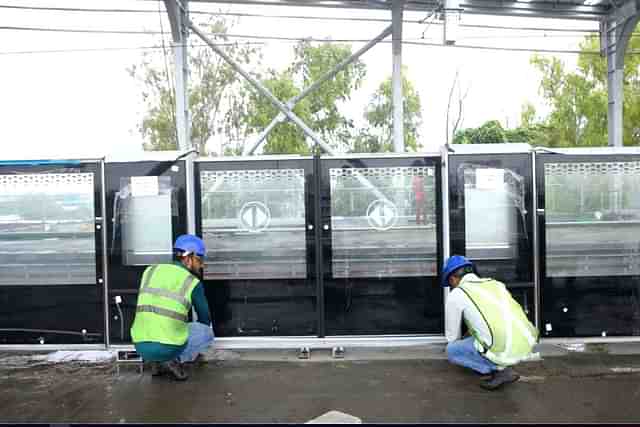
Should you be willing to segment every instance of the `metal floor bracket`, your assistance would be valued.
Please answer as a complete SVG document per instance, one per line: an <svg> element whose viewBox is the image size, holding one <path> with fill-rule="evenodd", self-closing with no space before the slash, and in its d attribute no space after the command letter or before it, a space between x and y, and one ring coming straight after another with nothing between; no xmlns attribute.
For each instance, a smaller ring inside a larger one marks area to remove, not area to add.
<svg viewBox="0 0 640 427"><path fill-rule="evenodd" d="M309 347L301 347L298 352L298 359L309 359L310 357L310 351Z"/></svg>
<svg viewBox="0 0 640 427"><path fill-rule="evenodd" d="M142 357L135 351L130 351L122 350L117 352L116 365L116 372L118 376L120 373L120 368L121 364L137 364L138 370L141 375L143 373L144 365Z"/></svg>
<svg viewBox="0 0 640 427"><path fill-rule="evenodd" d="M345 355L345 351L344 347L340 346L336 347L333 347L332 352L332 357L335 359L343 359Z"/></svg>

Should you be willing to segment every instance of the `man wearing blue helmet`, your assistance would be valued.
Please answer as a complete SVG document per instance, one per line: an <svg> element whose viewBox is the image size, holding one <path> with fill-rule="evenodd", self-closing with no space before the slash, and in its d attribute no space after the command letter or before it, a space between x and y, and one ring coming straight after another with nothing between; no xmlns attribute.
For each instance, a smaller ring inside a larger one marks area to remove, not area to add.
<svg viewBox="0 0 640 427"><path fill-rule="evenodd" d="M208 305L203 286L199 279L206 250L204 243L199 237L192 235L183 235L178 237L174 245L176 260L173 264L159 264L150 266L143 272L137 303L136 314L131 330L131 336L137 352L144 360L152 362L152 375L156 376L167 373L175 380L184 381L189 377L184 370L184 362L193 362L199 358L200 353L208 348L214 340ZM197 315L197 322L188 323L188 315L193 306Z"/></svg>
<svg viewBox="0 0 640 427"><path fill-rule="evenodd" d="M493 279L478 277L473 263L463 256L453 255L444 265L442 277L442 286L452 288L447 299L445 315L447 346L447 357L451 363L469 368L485 376L480 386L488 390L494 390L506 384L517 381L520 377L510 368L530 356L532 349L538 338L538 331L528 320L521 306L513 299L503 283ZM471 336L461 338L461 328L463 320Z"/></svg>

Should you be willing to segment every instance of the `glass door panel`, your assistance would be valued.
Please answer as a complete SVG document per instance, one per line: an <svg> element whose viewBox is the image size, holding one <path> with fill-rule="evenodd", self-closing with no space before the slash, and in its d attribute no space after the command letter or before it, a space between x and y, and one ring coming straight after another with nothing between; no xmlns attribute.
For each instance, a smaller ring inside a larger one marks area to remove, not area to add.
<svg viewBox="0 0 640 427"><path fill-rule="evenodd" d="M539 204L544 207L541 224L542 246L542 332L549 337L618 336L640 335L640 160L636 157L592 156L553 156L541 155L539 163Z"/></svg>
<svg viewBox="0 0 640 427"><path fill-rule="evenodd" d="M439 191L440 173L438 158L386 158L340 159L322 158L323 195L321 202L323 247L325 260L323 278L325 333L329 335L406 334L431 334L442 333L442 290L437 281L440 258L440 231L441 227Z"/></svg>
<svg viewBox="0 0 640 427"><path fill-rule="evenodd" d="M481 276L494 278L504 283L523 307L532 322L535 318L533 260L532 184L531 155L526 153L520 154L493 154L449 155L449 183L451 255L464 255L473 260Z"/></svg>
<svg viewBox="0 0 640 427"><path fill-rule="evenodd" d="M318 322L316 281L313 267L313 238L312 203L311 184L312 160L307 157L294 160L203 161L196 163L196 186L197 226L209 249L204 272L205 287L213 316L216 336L261 336L316 335Z"/></svg>
<svg viewBox="0 0 640 427"><path fill-rule="evenodd" d="M106 163L106 193L108 225L107 232L108 239L107 244L109 260L109 296L108 307L111 343L122 344L131 342L130 329L134 319L140 280L145 269L149 265L157 263L171 263L173 259L173 243L178 236L187 232L186 219L186 177L184 161L143 161L139 162L118 162Z"/></svg>
<svg viewBox="0 0 640 427"><path fill-rule="evenodd" d="M0 312L0 344L87 344L104 343L104 296L102 236L101 173L102 164L97 162L62 161L48 165L11 165L10 161L0 165L0 303L3 308Z"/></svg>

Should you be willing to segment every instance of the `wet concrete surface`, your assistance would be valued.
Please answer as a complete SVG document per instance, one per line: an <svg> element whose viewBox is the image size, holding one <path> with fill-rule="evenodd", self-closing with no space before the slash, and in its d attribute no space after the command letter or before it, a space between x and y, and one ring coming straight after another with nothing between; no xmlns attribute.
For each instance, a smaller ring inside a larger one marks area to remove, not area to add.
<svg viewBox="0 0 640 427"><path fill-rule="evenodd" d="M479 387L480 378L471 372L451 365L441 358L411 359L347 360L302 361L294 360L246 360L241 357L228 357L190 368L190 381L178 383L164 377L153 378L147 369L141 376L135 365L122 365L118 375L114 363L92 364L26 364L22 366L0 367L0 422L203 422L207 423L222 422L305 422L332 410L352 415L366 422L567 422L578 423L622 422L633 423L640 422L640 360L639 355L568 354L521 364L517 370L522 376L521 380L498 391L488 392Z"/></svg>

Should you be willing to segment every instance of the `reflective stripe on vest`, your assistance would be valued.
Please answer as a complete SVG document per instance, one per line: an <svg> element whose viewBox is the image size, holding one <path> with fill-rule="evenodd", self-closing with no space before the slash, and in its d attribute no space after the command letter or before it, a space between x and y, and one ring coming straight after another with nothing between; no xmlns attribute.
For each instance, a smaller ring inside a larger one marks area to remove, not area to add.
<svg viewBox="0 0 640 427"><path fill-rule="evenodd" d="M135 318L131 328L131 336L134 343L149 341L173 345L183 345L187 340L189 335L188 316L192 306L191 294L200 281L181 266L173 264L161 264L148 267L143 276L139 291Z"/></svg>
<svg viewBox="0 0 640 427"><path fill-rule="evenodd" d="M154 273L157 266L154 266L149 272L145 281L140 291L140 295L144 294L144 293L162 296L175 301L183 305L188 312L191 308L191 302L187 299L186 295L192 283L196 278L192 276L187 276L183 282L178 293L172 292L168 290L159 288L152 288L148 287L151 275Z"/></svg>
<svg viewBox="0 0 640 427"><path fill-rule="evenodd" d="M186 322L188 319L187 315L183 315L174 311L162 308L149 305L141 305L136 308L136 312L140 312L153 313L162 316L170 318L176 320Z"/></svg>
<svg viewBox="0 0 640 427"><path fill-rule="evenodd" d="M477 343L476 348L480 347L486 351L481 351L488 359L500 364L511 365L517 363L525 353L529 353L531 349L537 340L537 332L530 323L519 304L515 301L501 283L491 279L472 280L463 281L461 288L476 306L482 315L492 333L493 343L480 342L477 334L473 333Z"/></svg>

